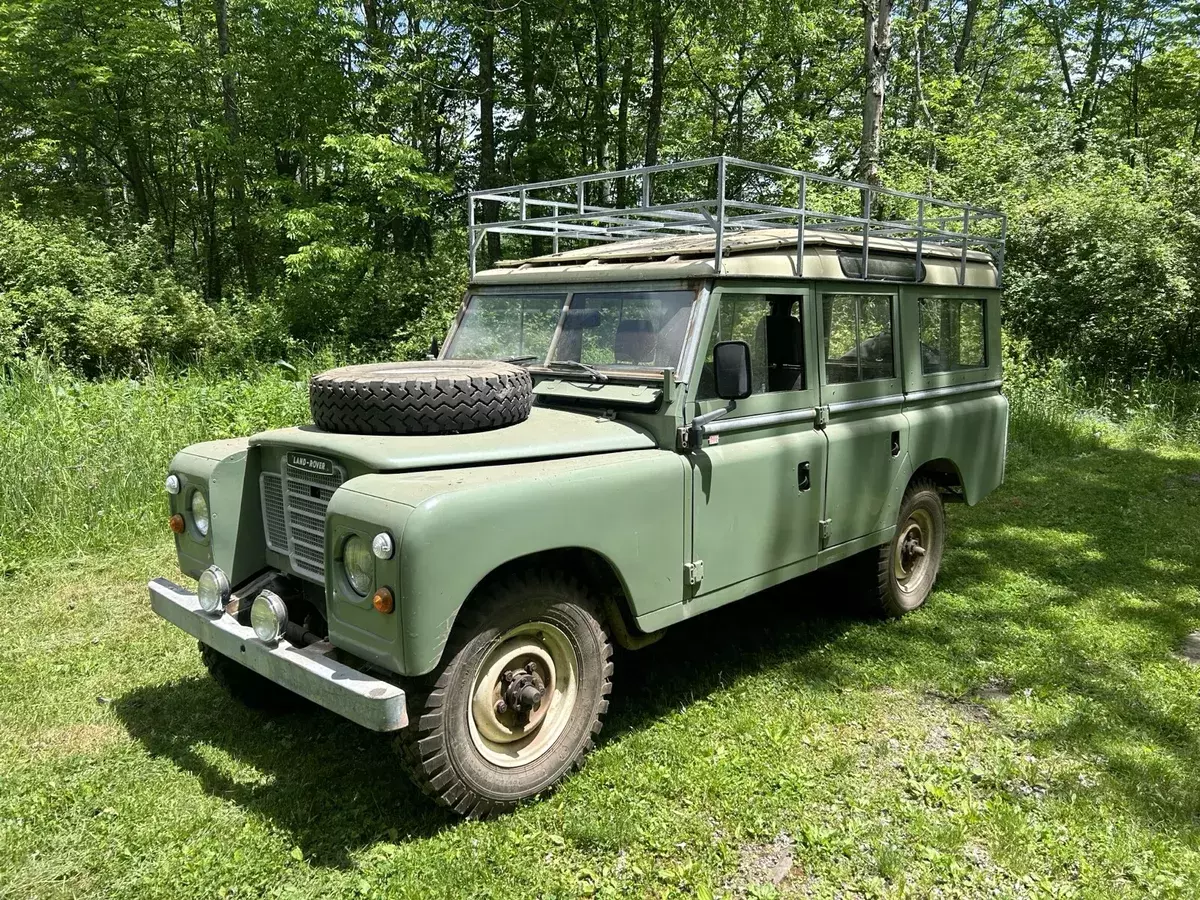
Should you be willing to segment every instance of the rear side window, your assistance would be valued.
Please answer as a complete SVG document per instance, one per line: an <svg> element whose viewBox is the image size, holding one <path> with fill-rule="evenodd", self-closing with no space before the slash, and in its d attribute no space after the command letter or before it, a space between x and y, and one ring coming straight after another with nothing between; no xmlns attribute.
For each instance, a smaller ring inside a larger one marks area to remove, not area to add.
<svg viewBox="0 0 1200 900"><path fill-rule="evenodd" d="M826 377L829 384L851 383L895 377L893 349L892 312L893 297L880 295L828 294L823 296L824 337L826 356Z"/></svg>
<svg viewBox="0 0 1200 900"><path fill-rule="evenodd" d="M984 323L985 307L982 299L936 298L922 298L919 302L922 372L926 374L943 373L969 369L983 368L987 366Z"/></svg>

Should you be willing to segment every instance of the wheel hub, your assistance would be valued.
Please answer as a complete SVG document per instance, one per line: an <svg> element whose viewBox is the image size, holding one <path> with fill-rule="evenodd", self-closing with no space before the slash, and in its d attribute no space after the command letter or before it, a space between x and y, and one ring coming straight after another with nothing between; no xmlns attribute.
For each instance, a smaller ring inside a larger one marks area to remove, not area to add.
<svg viewBox="0 0 1200 900"><path fill-rule="evenodd" d="M919 584L924 574L928 560L929 542L933 533L932 523L924 512L918 510L902 527L895 540L894 551L894 575L901 590L910 590L912 585Z"/></svg>
<svg viewBox="0 0 1200 900"><path fill-rule="evenodd" d="M511 669L504 671L500 679L502 691L501 699L497 701L495 709L498 716L512 710L518 723L527 723L531 713L539 709L546 690L544 682L540 675L540 669L536 661L530 660L523 669Z"/></svg>

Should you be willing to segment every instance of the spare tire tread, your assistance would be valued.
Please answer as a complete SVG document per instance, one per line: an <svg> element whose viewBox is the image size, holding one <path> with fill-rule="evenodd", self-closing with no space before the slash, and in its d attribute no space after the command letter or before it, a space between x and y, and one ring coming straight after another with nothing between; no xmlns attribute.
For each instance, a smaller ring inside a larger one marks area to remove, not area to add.
<svg viewBox="0 0 1200 900"><path fill-rule="evenodd" d="M397 363L344 367L319 374L310 380L310 410L317 428L336 433L381 435L386 434L438 434L471 432L516 424L528 417L532 404L532 381L526 369L505 363L486 361L455 361L444 363Z"/></svg>

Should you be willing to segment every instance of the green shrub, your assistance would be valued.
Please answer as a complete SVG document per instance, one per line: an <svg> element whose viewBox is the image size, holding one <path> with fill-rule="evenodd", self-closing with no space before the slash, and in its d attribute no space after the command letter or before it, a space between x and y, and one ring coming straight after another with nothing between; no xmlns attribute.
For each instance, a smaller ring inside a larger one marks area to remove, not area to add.
<svg viewBox="0 0 1200 900"><path fill-rule="evenodd" d="M216 316L193 291L181 285L162 261L162 247L147 228L106 243L82 222L70 219L33 221L12 210L0 212L0 362L43 357L83 374L126 373L143 366L149 353L182 357L202 351L215 332Z"/></svg>

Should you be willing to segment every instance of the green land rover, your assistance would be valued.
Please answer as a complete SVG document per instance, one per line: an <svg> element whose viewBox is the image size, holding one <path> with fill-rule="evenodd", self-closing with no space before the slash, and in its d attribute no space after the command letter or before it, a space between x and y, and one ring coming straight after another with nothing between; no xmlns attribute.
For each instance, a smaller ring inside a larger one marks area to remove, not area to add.
<svg viewBox="0 0 1200 900"><path fill-rule="evenodd" d="M153 610L198 640L206 667L236 698L264 708L305 697L366 728L400 734L401 760L425 792L463 815L487 816L552 787L579 764L601 730L614 674L613 647L643 648L675 623L843 559L846 588L889 617L918 608L930 595L943 553L946 501L978 502L1003 480L1008 414L1001 388L1000 317L1005 220L993 211L720 156L711 159L475 192L469 199L470 285L449 336L431 361L348 367L316 375L309 385L313 424L187 447L173 459L165 482L181 571L199 582L195 593L159 578L149 584ZM476 272L475 257L485 245L494 260L501 235L520 244L527 258Z"/></svg>

